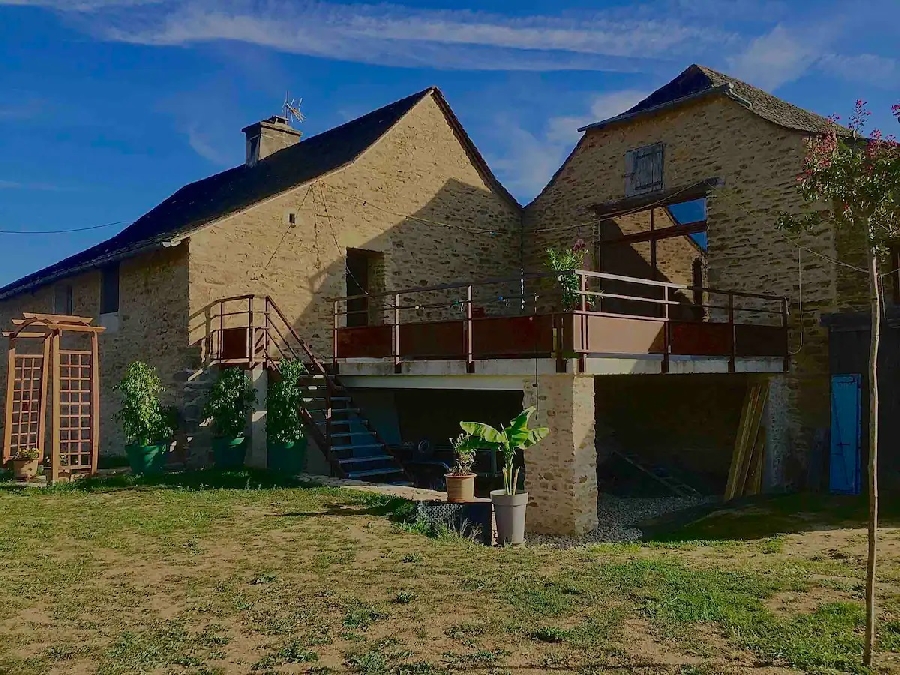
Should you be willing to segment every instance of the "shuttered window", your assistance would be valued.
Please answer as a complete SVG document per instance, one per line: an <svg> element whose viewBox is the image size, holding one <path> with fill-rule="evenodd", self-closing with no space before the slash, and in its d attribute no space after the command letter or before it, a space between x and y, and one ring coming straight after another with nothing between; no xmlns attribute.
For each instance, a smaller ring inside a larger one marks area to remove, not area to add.
<svg viewBox="0 0 900 675"><path fill-rule="evenodd" d="M626 156L625 195L631 196L649 193L663 189L664 183L663 175L664 159L664 144L661 142L627 151Z"/></svg>

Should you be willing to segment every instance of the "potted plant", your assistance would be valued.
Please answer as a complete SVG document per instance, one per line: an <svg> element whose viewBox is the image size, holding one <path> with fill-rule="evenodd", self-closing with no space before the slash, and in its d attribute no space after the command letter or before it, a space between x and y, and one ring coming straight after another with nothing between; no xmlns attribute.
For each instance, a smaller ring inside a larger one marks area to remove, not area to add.
<svg viewBox="0 0 900 675"><path fill-rule="evenodd" d="M445 476L447 492L447 502L452 503L462 503L474 501L475 480L476 474L471 470L475 460L475 452L482 445L479 439L467 433L462 433L455 440L451 438L455 459L455 464Z"/></svg>
<svg viewBox="0 0 900 675"><path fill-rule="evenodd" d="M155 368L137 360L129 366L124 377L113 389L121 393L122 399L121 409L116 413L116 418L122 425L127 442L125 450L132 472L136 474L158 474L164 470L169 444L174 428L160 403L159 396L163 390L163 386Z"/></svg>
<svg viewBox="0 0 900 675"><path fill-rule="evenodd" d="M213 423L214 437L212 442L214 463L217 468L226 469L239 468L243 466L246 452L247 440L244 435L248 416L257 398L247 373L239 368L227 368L222 371L210 391L202 415Z"/></svg>
<svg viewBox="0 0 900 675"><path fill-rule="evenodd" d="M578 239L570 248L547 248L546 253L548 270L557 273L556 280L562 293L562 303L565 310L569 311L578 309L581 302L580 278L575 271L583 268L587 247L583 239Z"/></svg>
<svg viewBox="0 0 900 675"><path fill-rule="evenodd" d="M300 360L290 359L282 362L279 367L280 377L269 384L266 400L267 467L271 470L294 474L304 471L306 467L307 446L308 442L304 432L300 411L303 401L303 390L300 383L301 379L307 375L307 369Z"/></svg>
<svg viewBox="0 0 900 675"><path fill-rule="evenodd" d="M464 431L482 441L484 446L501 453L503 460L503 470L504 488L490 493L495 512L499 544L524 544L525 522L525 512L528 500L528 492L517 492L519 469L514 467L514 463L517 451L526 449L538 443L549 434L549 429L544 427L528 429L528 420L535 411L535 407L529 407L512 420L508 426L499 430L489 425L482 423L462 422L461 426Z"/></svg>
<svg viewBox="0 0 900 675"><path fill-rule="evenodd" d="M21 481L27 481L37 475L41 453L40 449L34 448L28 448L26 449L19 449L11 459L13 474L15 479Z"/></svg>

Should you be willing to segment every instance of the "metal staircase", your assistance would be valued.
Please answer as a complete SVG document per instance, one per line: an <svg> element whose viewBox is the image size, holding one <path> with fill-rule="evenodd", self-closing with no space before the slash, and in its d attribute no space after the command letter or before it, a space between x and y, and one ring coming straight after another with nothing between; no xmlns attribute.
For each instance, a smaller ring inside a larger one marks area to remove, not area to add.
<svg viewBox="0 0 900 675"><path fill-rule="evenodd" d="M243 295L220 300L211 308L208 321L206 352L212 363L228 366L256 367L263 366L277 373L280 362L286 359L298 359L304 363L308 373L300 382L306 393L300 413L307 432L324 453L336 477L375 483L410 485L409 476L335 374L329 372L307 343L298 335L282 312L269 296Z"/></svg>

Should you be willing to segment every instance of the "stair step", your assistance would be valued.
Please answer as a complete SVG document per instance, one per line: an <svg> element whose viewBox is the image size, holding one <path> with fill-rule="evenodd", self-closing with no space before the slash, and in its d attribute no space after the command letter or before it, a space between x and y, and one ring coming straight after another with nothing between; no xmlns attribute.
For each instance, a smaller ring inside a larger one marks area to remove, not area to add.
<svg viewBox="0 0 900 675"><path fill-rule="evenodd" d="M370 431L344 432L334 433L330 434L332 439L340 438L344 438L358 436L365 436L374 437L374 433Z"/></svg>
<svg viewBox="0 0 900 675"><path fill-rule="evenodd" d="M356 450L361 450L375 448L383 448L382 444L377 443L375 444L359 444L355 445L351 444L347 445L332 445L331 449L335 451Z"/></svg>
<svg viewBox="0 0 900 675"><path fill-rule="evenodd" d="M391 462L391 468L397 468L395 459L390 455L382 454L384 455L376 455L360 457L350 457L337 460L343 465L352 464L361 464L377 462Z"/></svg>
<svg viewBox="0 0 900 675"><path fill-rule="evenodd" d="M398 468L387 468L383 469L378 469L347 472L347 477L352 480L365 480L370 479L376 476L380 476L384 477L401 474L402 476L402 471Z"/></svg>

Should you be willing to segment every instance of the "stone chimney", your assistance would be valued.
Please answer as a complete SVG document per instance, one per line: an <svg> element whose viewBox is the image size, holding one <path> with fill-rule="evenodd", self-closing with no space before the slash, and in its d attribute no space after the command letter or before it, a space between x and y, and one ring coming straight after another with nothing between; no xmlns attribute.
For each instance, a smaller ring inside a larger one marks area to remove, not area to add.
<svg viewBox="0 0 900 675"><path fill-rule="evenodd" d="M286 118L279 116L274 116L264 120L250 125L242 129L246 139L246 165L251 166L280 150L291 146L299 142L302 133L291 127Z"/></svg>

